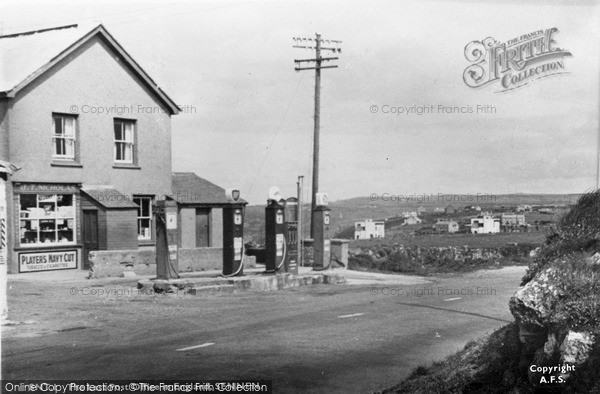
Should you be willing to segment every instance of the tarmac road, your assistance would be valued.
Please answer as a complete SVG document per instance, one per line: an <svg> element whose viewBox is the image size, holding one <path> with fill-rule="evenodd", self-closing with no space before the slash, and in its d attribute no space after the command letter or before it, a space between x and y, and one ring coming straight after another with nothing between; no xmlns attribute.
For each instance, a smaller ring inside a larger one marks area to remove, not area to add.
<svg viewBox="0 0 600 394"><path fill-rule="evenodd" d="M347 285L320 285L267 293L247 293L193 296L177 294L167 296L137 294L132 280L79 280L50 282L29 280L23 275L9 281L9 318L15 325L2 326L2 379L182 379L199 381L209 379L273 379L274 392L346 393L375 391L399 383L415 366L440 359L461 349L468 341L482 336L513 320L508 308L508 299L517 289L525 267L509 267L499 270L481 271L467 275L427 278L428 282L398 276L396 280L376 280L356 272Z"/></svg>

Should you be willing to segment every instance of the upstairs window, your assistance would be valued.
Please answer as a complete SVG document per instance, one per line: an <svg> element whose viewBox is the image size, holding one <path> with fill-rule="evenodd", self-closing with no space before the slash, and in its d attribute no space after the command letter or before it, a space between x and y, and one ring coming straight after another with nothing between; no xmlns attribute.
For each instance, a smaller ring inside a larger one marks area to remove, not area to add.
<svg viewBox="0 0 600 394"><path fill-rule="evenodd" d="M115 119L114 122L114 159L115 163L131 164L135 164L135 152L134 148L135 138L135 122L131 120Z"/></svg>
<svg viewBox="0 0 600 394"><path fill-rule="evenodd" d="M53 155L53 159L74 161L76 156L75 154L76 146L76 117L67 115L53 114L53 144L54 150Z"/></svg>

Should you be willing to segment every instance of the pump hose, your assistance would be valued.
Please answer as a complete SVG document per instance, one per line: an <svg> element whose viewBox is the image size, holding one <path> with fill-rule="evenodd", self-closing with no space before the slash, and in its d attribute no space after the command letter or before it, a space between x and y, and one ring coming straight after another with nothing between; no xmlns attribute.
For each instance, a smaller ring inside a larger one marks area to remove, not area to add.
<svg viewBox="0 0 600 394"><path fill-rule="evenodd" d="M265 273L273 273L280 270L284 263L286 259L287 255L287 241L284 236L283 249L283 257L279 265L273 270L265 270Z"/></svg>
<svg viewBox="0 0 600 394"><path fill-rule="evenodd" d="M323 271L329 269L331 265L331 258L330 258L328 263L327 266L320 268L314 267L314 261L313 264L313 271Z"/></svg>
<svg viewBox="0 0 600 394"><path fill-rule="evenodd" d="M242 256L241 259L239 266L236 272L231 274L226 274L222 273L221 276L224 277L232 277L238 275L241 270L242 270L245 257L245 245L242 245L241 256Z"/></svg>

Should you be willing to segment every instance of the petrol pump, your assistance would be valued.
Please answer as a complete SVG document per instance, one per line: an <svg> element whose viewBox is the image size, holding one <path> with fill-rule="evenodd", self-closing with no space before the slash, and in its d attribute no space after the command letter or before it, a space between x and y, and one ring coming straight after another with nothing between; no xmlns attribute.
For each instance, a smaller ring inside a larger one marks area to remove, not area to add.
<svg viewBox="0 0 600 394"><path fill-rule="evenodd" d="M244 205L245 204L239 202L240 194L239 190L235 189L227 189L226 194L229 204L223 207L223 268L222 272L223 276L243 276L243 261L244 257L243 244Z"/></svg>
<svg viewBox="0 0 600 394"><path fill-rule="evenodd" d="M284 265L286 261L287 244L286 240L287 236L287 225L285 221L285 200L282 199L278 188L272 187L269 191L269 197L265 211L265 273L274 273L280 270Z"/></svg>
<svg viewBox="0 0 600 394"><path fill-rule="evenodd" d="M177 219L178 215L178 210L177 203L172 200L158 200L154 206L154 210L156 221L157 236L156 255L157 279L167 280L173 278L178 278L178 223Z"/></svg>
<svg viewBox="0 0 600 394"><path fill-rule="evenodd" d="M317 193L316 198L316 206L314 210L314 218L315 222L314 227L314 246L314 261L313 270L325 270L329 268L331 263L330 229L330 208L327 207L328 201L326 193Z"/></svg>
<svg viewBox="0 0 600 394"><path fill-rule="evenodd" d="M298 199L294 197L286 198L285 209L285 216L287 228L286 247L287 254L284 266L285 271L294 274L298 274L298 265L299 257L298 248L299 226L298 227L299 210Z"/></svg>

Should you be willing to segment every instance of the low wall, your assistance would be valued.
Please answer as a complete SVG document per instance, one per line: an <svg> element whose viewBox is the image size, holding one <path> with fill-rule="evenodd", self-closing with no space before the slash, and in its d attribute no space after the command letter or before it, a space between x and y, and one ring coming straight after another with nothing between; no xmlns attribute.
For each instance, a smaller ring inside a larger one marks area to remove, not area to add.
<svg viewBox="0 0 600 394"><path fill-rule="evenodd" d="M112 250L108 251L92 251L89 253L90 271L90 277L118 277L123 275L123 272L132 271L138 275L149 275L156 274L156 263L155 265L156 256L154 250Z"/></svg>
<svg viewBox="0 0 600 394"><path fill-rule="evenodd" d="M178 257L179 259L179 272L195 272L211 270L222 270L223 266L223 249L218 247L205 247L201 248L179 249ZM244 256L244 268L252 268L256 267L256 261L254 256Z"/></svg>
<svg viewBox="0 0 600 394"><path fill-rule="evenodd" d="M223 249L221 248L206 247L202 248L178 249L179 267L179 272L192 272L222 269Z"/></svg>
<svg viewBox="0 0 600 394"><path fill-rule="evenodd" d="M132 272L138 275L156 275L156 255L154 249L142 250L96 251L90 252L90 277L116 277L123 276L125 272ZM223 252L222 248L208 248L178 249L178 264L179 272L194 272L212 270L222 270L223 261ZM244 256L244 268L252 268L256 266L254 257Z"/></svg>
<svg viewBox="0 0 600 394"><path fill-rule="evenodd" d="M342 268L348 268L349 241L341 239L331 239L331 256L332 264L335 262L342 266Z"/></svg>

